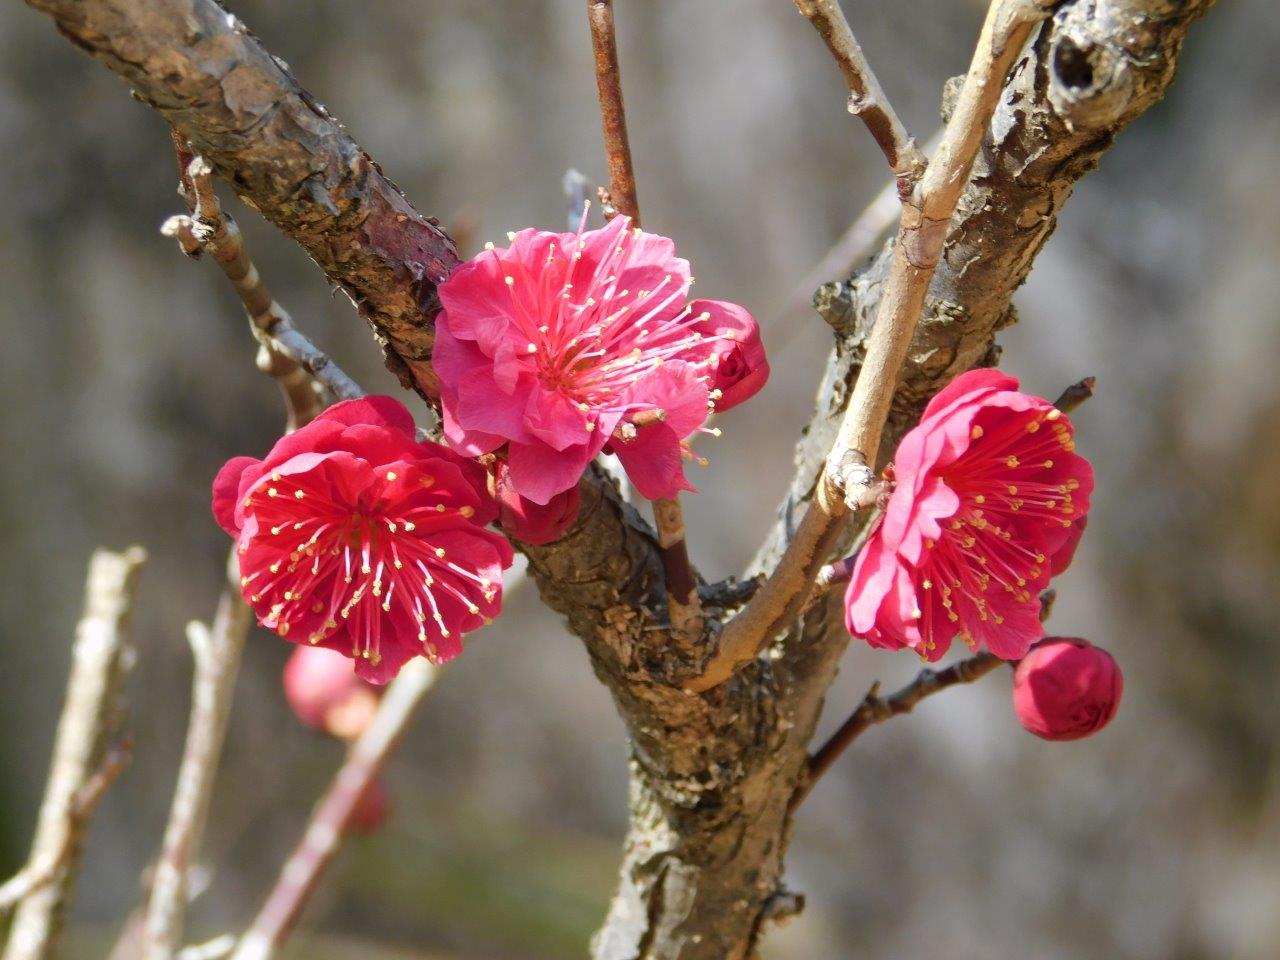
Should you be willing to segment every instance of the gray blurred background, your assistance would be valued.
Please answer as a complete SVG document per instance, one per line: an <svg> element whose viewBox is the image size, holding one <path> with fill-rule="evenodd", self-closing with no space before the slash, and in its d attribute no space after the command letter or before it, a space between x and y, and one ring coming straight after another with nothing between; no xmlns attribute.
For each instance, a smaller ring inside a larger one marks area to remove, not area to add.
<svg viewBox="0 0 1280 960"><path fill-rule="evenodd" d="M1193 30L1171 98L1144 117L1079 188L1019 302L1023 322L1004 336L1006 368L1047 396L1087 373L1099 376L1099 395L1075 418L1100 482L1090 534L1061 588L1053 629L1106 644L1126 668L1126 700L1114 725L1087 743L1043 744L1016 726L1003 672L867 734L803 807L788 865L788 883L808 896L807 912L767 940L765 958L1273 958L1280 954L1280 816L1277 574L1280 570L1280 327L1277 310L1280 11L1262 0L1224 3ZM147 545L132 701L137 758L101 806L76 908L76 957L100 957L159 843L185 724L190 668L183 623L212 614L227 540L208 515L208 480L226 457L267 449L282 421L275 387L255 371L245 323L226 281L209 263L187 263L156 227L180 207L166 126L26 6L0 5L0 653L0 875L22 863L46 770L88 553L94 545ZM724 418L690 512L694 559L713 578L740 569L771 522L830 338L819 318L785 319L794 285L883 183L882 161L864 129L844 112L842 81L815 35L786 0L620 2L622 61L645 224L677 238L704 295L742 301L761 318L775 376L761 398ZM527 593L469 647L428 703L390 770L395 816L379 835L349 845L306 914L296 957L579 958L610 893L625 819L624 731L577 642ZM564 169L604 176L582 0L488 3L461 0L232 0L231 6L333 111L425 213L476 222L472 246L526 224L562 228ZM212 885L194 907L193 937L241 927L260 900L342 749L302 729L283 706L278 677L289 646L261 631L250 639L207 846ZM856 32L910 128L924 138L935 128L942 81L965 68L983 6L974 0L845 3ZM295 319L370 389L395 390L361 321L295 247L235 205L261 271ZM853 707L874 677L894 686L915 673L915 658L854 649L830 698L823 733Z"/></svg>

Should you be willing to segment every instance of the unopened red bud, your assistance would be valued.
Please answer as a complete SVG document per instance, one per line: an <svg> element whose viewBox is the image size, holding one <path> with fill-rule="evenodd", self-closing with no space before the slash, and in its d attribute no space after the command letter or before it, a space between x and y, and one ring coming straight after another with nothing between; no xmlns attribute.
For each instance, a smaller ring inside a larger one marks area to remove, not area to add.
<svg viewBox="0 0 1280 960"><path fill-rule="evenodd" d="M375 779L369 785L359 800L348 822L348 829L359 834L371 834L384 826L392 810L392 804L389 791L381 780Z"/></svg>
<svg viewBox="0 0 1280 960"><path fill-rule="evenodd" d="M1108 724L1116 712L1123 692L1123 675L1113 657L1106 651L1080 638L1050 637L1034 645L1016 667L1014 677L1013 704L1020 723L1028 731L1044 739L1061 741L1080 739L1096 732Z"/></svg>
<svg viewBox="0 0 1280 960"><path fill-rule="evenodd" d="M287 702L301 721L308 726L344 740L354 739L364 730L376 710L378 697L374 690L356 675L351 660L336 651L321 647L298 647L287 661L283 674L283 686Z"/></svg>

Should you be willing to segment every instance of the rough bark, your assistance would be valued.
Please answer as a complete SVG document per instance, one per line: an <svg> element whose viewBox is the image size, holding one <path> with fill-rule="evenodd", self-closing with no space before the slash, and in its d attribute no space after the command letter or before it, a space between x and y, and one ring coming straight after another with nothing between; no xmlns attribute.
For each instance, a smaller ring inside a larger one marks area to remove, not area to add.
<svg viewBox="0 0 1280 960"><path fill-rule="evenodd" d="M838 596L816 607L763 657L727 684L701 697L702 714L677 701L646 706L618 698L632 732L674 723L657 752L638 734L632 769L632 818L619 894L595 946L597 960L748 957L753 954L763 920L792 898L781 895L782 856L790 826L784 810L799 777L812 728L847 641ZM1015 67L949 233L880 448L883 463L934 392L961 371L996 360L995 334L1017 318L1011 300L1052 231L1075 183L1093 168L1121 130L1159 100L1171 81L1186 31L1213 1L1082 0L1061 6ZM817 409L797 448L795 480L753 569L768 571L804 508L839 425L890 264L893 250L887 246L865 271L819 290L814 303L838 335L819 390ZM666 793L674 782L707 784L693 796Z"/></svg>
<svg viewBox="0 0 1280 960"><path fill-rule="evenodd" d="M593 949L598 960L743 958L753 955L764 921L795 906L779 887L789 827L788 804L802 775L809 739L847 639L840 625L838 595L821 604L729 682L697 696L679 688L707 651L672 642L664 627L662 571L650 530L596 470L583 479L583 515L557 544L526 550L544 599L585 643L598 676L611 690L632 737L632 816L618 894ZM429 370L431 291L452 263L449 241L409 206L369 159L234 19L208 0L27 0L56 17L63 32L134 84L253 205L307 248L331 277L345 286L429 396L434 382ZM1015 319L1011 299L1047 238L1074 183L1093 167L1119 131L1163 95L1188 26L1213 0L1077 0L1063 4L1015 68L952 225L881 445L882 461L934 391L955 374L995 357L994 334ZM814 416L797 449L797 476L756 567L767 570L803 509L839 423L893 252L887 247L863 273L819 291L818 309L838 333ZM710 643L730 601L714 592L706 598Z"/></svg>

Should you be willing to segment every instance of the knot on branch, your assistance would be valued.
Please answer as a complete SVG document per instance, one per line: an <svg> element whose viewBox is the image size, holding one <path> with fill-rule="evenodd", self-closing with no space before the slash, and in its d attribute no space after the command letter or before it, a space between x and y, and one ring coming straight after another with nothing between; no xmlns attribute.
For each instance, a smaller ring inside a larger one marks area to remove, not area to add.
<svg viewBox="0 0 1280 960"><path fill-rule="evenodd" d="M1161 44L1167 42L1167 31L1162 28L1162 20L1178 13L1179 3L1149 3L1148 17L1132 23L1132 11L1116 11L1105 6L1096 12L1086 13L1073 7L1064 9L1055 19L1053 33L1049 43L1047 97L1054 111L1070 130L1101 130L1124 122L1143 91L1144 72L1154 64L1162 65Z"/></svg>

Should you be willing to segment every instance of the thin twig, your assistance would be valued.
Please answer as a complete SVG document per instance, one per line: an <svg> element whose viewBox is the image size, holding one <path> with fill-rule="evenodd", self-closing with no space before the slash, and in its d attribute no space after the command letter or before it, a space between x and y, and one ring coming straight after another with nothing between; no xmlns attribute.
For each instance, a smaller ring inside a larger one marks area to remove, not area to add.
<svg viewBox="0 0 1280 960"><path fill-rule="evenodd" d="M55 876L36 885L18 903L3 960L46 960L58 953L58 940L72 895L79 853L96 798L90 788L96 781L103 792L111 778L99 775L119 734L124 715L122 686L136 656L127 635L138 579L147 554L141 547L132 547L120 554L98 549L91 558L86 585L84 613L77 627L66 697L55 740L52 763L28 862L39 872L45 864L56 863Z"/></svg>
<svg viewBox="0 0 1280 960"><path fill-rule="evenodd" d="M790 808L793 812L811 791L814 785L863 731L894 716L908 713L924 698L952 686L975 682L1006 661L988 652L982 652L939 671L923 669L910 684L886 698L879 697L879 680L874 683L861 704L811 757L806 768L806 773L790 802ZM1040 619L1042 623L1048 619L1057 597L1056 591L1049 587L1040 593Z"/></svg>
<svg viewBox="0 0 1280 960"><path fill-rule="evenodd" d="M616 42L612 0L587 0L587 10L593 43L595 71L604 142L610 174L609 199L617 212L630 217L634 228L640 226L634 169L629 145ZM682 508L678 497L653 500L653 509L668 601L668 615L673 635L685 641L694 641L702 635L703 620L695 574L689 557Z"/></svg>
<svg viewBox="0 0 1280 960"><path fill-rule="evenodd" d="M162 227L163 234L175 237L187 255L206 251L231 281L251 321L262 348L257 365L279 383L289 411L289 430L309 421L323 406L311 378L326 386L337 399L349 399L365 395L358 385L305 335L295 327L288 313L271 295L246 250L240 230L234 219L222 209L213 186L212 169L201 157L193 157L184 168L183 193L191 208L191 215L172 216ZM179 163L185 156L178 150Z"/></svg>
<svg viewBox="0 0 1280 960"><path fill-rule="evenodd" d="M890 104L854 36L837 0L794 0L798 11L810 21L832 54L849 88L848 110L862 120L884 154L892 171L899 180L898 191L908 196L926 168L926 159L906 130Z"/></svg>
<svg viewBox="0 0 1280 960"><path fill-rule="evenodd" d="M57 879L60 870L72 854L77 836L92 815L102 797L123 771L131 758L132 744L127 740L111 747L101 765L75 795L66 815L66 826L59 849L47 851L47 859L39 863L30 863L0 887L0 917L5 916L26 897Z"/></svg>
<svg viewBox="0 0 1280 960"><path fill-rule="evenodd" d="M814 785L863 731L894 716L908 713L924 698L954 685L972 683L1006 662L990 653L982 652L940 671L923 669L910 684L888 697L879 697L879 681L874 683L861 704L840 727L810 758L806 775L793 796L790 805L793 810L804 800Z"/></svg>
<svg viewBox="0 0 1280 960"><path fill-rule="evenodd" d="M238 584L228 583L220 599L212 628L195 621L188 625L187 634L194 658L191 713L184 750L160 856L155 868L144 928L143 960L172 960L182 945L189 872L199 852L222 753L243 648L252 622L251 611L240 595ZM229 562L229 571L237 571L233 557Z"/></svg>
<svg viewBox="0 0 1280 960"><path fill-rule="evenodd" d="M595 73L604 141L610 176L609 195L617 211L632 218L633 225L640 226L640 220L634 172L629 144L618 60L612 0L587 0L587 10L593 46Z"/></svg>
<svg viewBox="0 0 1280 960"><path fill-rule="evenodd" d="M367 729L354 743L347 758L314 811L300 844L287 860L276 883L247 932L240 939L231 960L269 960L288 935L324 871L338 849L351 816L419 706L440 675L440 670L424 658L413 658L390 685Z"/></svg>
<svg viewBox="0 0 1280 960"><path fill-rule="evenodd" d="M1004 80L1034 27L1048 12L1047 0L996 0L991 5L973 59L937 153L911 200L905 200L892 265L861 369L839 431L810 505L772 574L745 609L724 628L716 654L709 660L703 675L685 685L694 692L710 689L732 676L739 665L750 661L805 603L817 573L836 544L852 504L862 502L864 489L849 482L854 476L867 476L878 454L880 438L929 283L935 271L952 214L965 185L978 148L987 131Z"/></svg>

